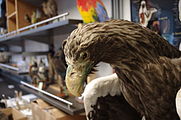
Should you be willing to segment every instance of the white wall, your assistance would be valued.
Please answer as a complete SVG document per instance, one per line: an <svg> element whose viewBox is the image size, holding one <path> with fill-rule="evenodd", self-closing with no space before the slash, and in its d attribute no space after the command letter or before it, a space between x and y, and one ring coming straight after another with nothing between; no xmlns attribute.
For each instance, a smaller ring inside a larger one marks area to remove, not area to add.
<svg viewBox="0 0 181 120"><path fill-rule="evenodd" d="M109 18L113 17L112 16L112 7L111 3L112 5L111 0L102 0L102 1L104 4L106 8Z"/></svg>
<svg viewBox="0 0 181 120"><path fill-rule="evenodd" d="M16 62L22 61L22 55L13 55L11 58L10 62L14 63L18 63Z"/></svg>
<svg viewBox="0 0 181 120"><path fill-rule="evenodd" d="M34 41L30 40L26 40L24 41L25 47L25 52L35 52L39 51L37 52L43 51L47 52L48 50L48 45L43 43L41 43ZM20 62L24 59L22 59L22 55L20 54L15 54L17 55L13 55L11 58L11 62L16 63ZM22 47L18 46L8 46L10 47L10 51L15 52L22 52ZM36 56L36 58L39 62L40 58L45 58L46 64L47 66L46 56L44 55L40 55L42 56ZM30 58L31 60L32 56L26 56L26 59L27 63L30 63Z"/></svg>
<svg viewBox="0 0 181 120"><path fill-rule="evenodd" d="M34 52L39 51L37 52L41 51L45 51L45 52L49 50L47 49L49 49L47 44L42 43L35 41L29 40L25 40L25 51L28 52Z"/></svg>
<svg viewBox="0 0 181 120"><path fill-rule="evenodd" d="M22 52L22 47L13 45L10 45L9 48L10 51L15 52ZM10 61L13 63L17 63L17 61L22 61L22 55L14 55L12 56Z"/></svg>
<svg viewBox="0 0 181 120"><path fill-rule="evenodd" d="M62 14L66 12L69 12L69 14L68 18L75 19L81 19L81 17L77 9L76 4L76 0L56 0L56 1L58 5L58 14Z"/></svg>
<svg viewBox="0 0 181 120"><path fill-rule="evenodd" d="M131 13L130 0L123 0L123 19L131 21Z"/></svg>
<svg viewBox="0 0 181 120"><path fill-rule="evenodd" d="M10 51L15 52L22 52L22 47L13 45L10 45L9 48Z"/></svg>
<svg viewBox="0 0 181 120"><path fill-rule="evenodd" d="M55 34L53 37L54 41L54 46L56 51L57 50L62 47L62 41L66 39L68 39L66 38L70 35L68 34L60 34L62 35ZM56 33L56 31L53 32ZM57 32L58 32L58 31L57 30Z"/></svg>

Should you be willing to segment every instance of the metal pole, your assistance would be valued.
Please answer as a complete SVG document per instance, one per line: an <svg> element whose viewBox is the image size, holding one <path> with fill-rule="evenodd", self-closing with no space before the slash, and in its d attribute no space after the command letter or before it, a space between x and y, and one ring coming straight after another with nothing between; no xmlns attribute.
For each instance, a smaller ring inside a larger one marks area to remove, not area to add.
<svg viewBox="0 0 181 120"><path fill-rule="evenodd" d="M46 95L56 99L67 104L71 106L74 104L70 102L61 98L56 96L52 94L42 90L31 85L25 82L21 81L20 83L28 87L40 92Z"/></svg>

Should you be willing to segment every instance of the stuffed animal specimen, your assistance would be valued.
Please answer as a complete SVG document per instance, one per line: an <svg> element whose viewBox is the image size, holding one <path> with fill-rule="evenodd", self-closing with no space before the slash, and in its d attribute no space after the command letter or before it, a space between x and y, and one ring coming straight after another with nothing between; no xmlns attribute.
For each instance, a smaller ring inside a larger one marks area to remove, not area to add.
<svg viewBox="0 0 181 120"><path fill-rule="evenodd" d="M109 95L113 96L118 95L123 95L127 102L138 112L148 120L178 120L179 118L176 111L175 100L176 94L181 85L181 68L180 61L181 52L170 44L164 39L157 34L146 28L132 22L121 20L111 20L100 23L91 23L80 26L72 32L70 36L64 41L63 45L67 63L68 65L66 76L66 84L70 92L79 97L83 92L86 79L93 69L95 65L102 61L110 64L115 69L116 75L106 81L104 80L94 80L87 85L90 90L85 90L84 95L85 106L89 106L90 107L96 105L87 98L99 100L95 97L105 97ZM91 109L87 110L87 116L91 110ZM124 109L120 109L120 111L124 111ZM93 92L90 91L97 91Z"/></svg>

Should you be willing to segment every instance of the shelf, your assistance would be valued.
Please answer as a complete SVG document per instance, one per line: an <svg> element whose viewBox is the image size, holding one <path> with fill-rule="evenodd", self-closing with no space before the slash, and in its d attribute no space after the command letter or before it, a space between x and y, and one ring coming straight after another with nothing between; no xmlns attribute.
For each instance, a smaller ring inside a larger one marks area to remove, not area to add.
<svg viewBox="0 0 181 120"><path fill-rule="evenodd" d="M36 37L42 37L42 36L46 37L50 35L50 32L55 31L61 31L57 34L65 34L69 33L76 28L76 24L80 23L83 21L79 20L65 19L67 20L63 20L55 23L51 23L47 25L41 26L34 29L31 29L27 31L21 32L18 34L17 35L15 30L14 33L14 35L5 37L4 35L0 37L0 42L13 41L18 40L22 40L26 38L31 39L30 37L32 37L33 40ZM39 38L37 41L40 40Z"/></svg>
<svg viewBox="0 0 181 120"><path fill-rule="evenodd" d="M60 15L54 17L22 28L18 27L18 20L11 19L19 13L11 12L11 13L8 20L9 23L13 23L12 27L14 27L9 30L13 32L10 32L4 35L0 36L0 42L6 44L20 44L24 45L22 41L27 39L28 40L35 40L39 42L44 42L48 44L49 40L52 36L60 35L69 34L76 28L78 23L82 23L82 21L80 20L65 19L65 16L69 15L67 13ZM84 105L76 101L74 96L71 96L64 100L69 101L66 103L61 100L60 100L54 95L48 92L42 90L38 90L33 86L29 84L32 81L28 75L22 75L22 74L18 72L18 68L10 68L13 66L3 65L0 64L0 74L5 77L14 81L18 82L21 87L21 88L30 93L33 93L47 102L58 108L71 115L77 114L84 111ZM48 53L47 51L43 52L38 51L36 52L15 52L11 54L21 54L25 56L29 56L33 55L33 56L42 54L46 55ZM36 3L37 5L38 0L23 0L21 1L31 2L31 5L32 4ZM55 22L51 22L56 20L60 20L61 18L61 21ZM15 30L14 28L21 28ZM8 1L12 1L14 0L10 0ZM50 24L45 24L48 23Z"/></svg>
<svg viewBox="0 0 181 120"><path fill-rule="evenodd" d="M23 0L23 1L28 3L32 5L37 7L41 7L41 4L45 1L43 0Z"/></svg>
<svg viewBox="0 0 181 120"><path fill-rule="evenodd" d="M63 111L71 115L79 114L80 113L84 112L84 105L76 101L74 96L70 96L67 98L62 100L62 98L60 98L50 93L43 90L41 90L27 83L31 81L30 80L29 76L25 75L19 75L15 72L13 70L5 69L1 67L0 68L1 72L0 73L2 76L14 81L18 83L19 83L20 88L25 91L29 93L31 93L42 99L50 104Z"/></svg>
<svg viewBox="0 0 181 120"><path fill-rule="evenodd" d="M0 63L0 69L7 72L18 75L24 75L29 73L26 71L27 72L19 71L19 68L6 64L4 64Z"/></svg>
<svg viewBox="0 0 181 120"><path fill-rule="evenodd" d="M16 11L7 16L8 19L14 19L15 20L16 15Z"/></svg>
<svg viewBox="0 0 181 120"><path fill-rule="evenodd" d="M27 74L20 74L16 71L3 67L0 67L0 75L4 77L17 83L20 84L20 81L23 80L27 82L29 82L30 81L28 77L27 78Z"/></svg>
<svg viewBox="0 0 181 120"><path fill-rule="evenodd" d="M20 87L27 92L34 94L50 104L63 111L71 115L73 115L84 112L84 105L80 103L78 103L75 99L75 97L71 96L70 95L67 99L63 99L54 95L43 90L38 89L31 85L24 82L21 83ZM26 84L24 85L23 83L24 83Z"/></svg>
<svg viewBox="0 0 181 120"><path fill-rule="evenodd" d="M11 55L16 55L21 54L23 56L37 56L44 55L48 55L49 52L47 51L44 52L43 50L43 52L39 51L35 52L10 52Z"/></svg>
<svg viewBox="0 0 181 120"><path fill-rule="evenodd" d="M46 55L50 52L46 51L48 52L40 52L36 51L38 52L23 52L22 55L25 56L33 56Z"/></svg>
<svg viewBox="0 0 181 120"><path fill-rule="evenodd" d="M7 13L7 17L8 16L13 13L15 12L15 2L16 4L15 0L6 0Z"/></svg>
<svg viewBox="0 0 181 120"><path fill-rule="evenodd" d="M16 67L14 67L10 65L0 63L0 67L11 70L16 71L20 70Z"/></svg>
<svg viewBox="0 0 181 120"><path fill-rule="evenodd" d="M16 19L12 19L14 18L10 19L7 20L8 24L8 30L11 31L12 31L16 30L17 26L17 24ZM10 25L11 23L11 27ZM13 17L14 17L14 16L13 15Z"/></svg>

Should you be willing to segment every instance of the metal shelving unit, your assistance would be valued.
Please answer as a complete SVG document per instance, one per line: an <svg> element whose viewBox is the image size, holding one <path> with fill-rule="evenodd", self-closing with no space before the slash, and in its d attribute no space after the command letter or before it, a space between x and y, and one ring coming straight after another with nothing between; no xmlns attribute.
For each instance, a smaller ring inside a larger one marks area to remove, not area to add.
<svg viewBox="0 0 181 120"><path fill-rule="evenodd" d="M32 5L37 7L41 7L41 4L45 1L43 0L23 0L23 1L28 3Z"/></svg>
<svg viewBox="0 0 181 120"><path fill-rule="evenodd" d="M0 64L0 73L2 76L7 78L19 84L19 85L22 90L35 95L52 105L65 112L71 115L77 114L83 112L84 112L84 105L76 101L74 96L69 96L68 98L64 99L63 99L52 94L44 90L39 89L30 84L29 84L31 80L29 76L26 74L20 74L18 73L18 69L5 64Z"/></svg>
<svg viewBox="0 0 181 120"><path fill-rule="evenodd" d="M4 35L1 35L0 38L0 42L13 42L23 40L28 38L29 39L37 40L38 41L42 41L39 38L41 37L46 38L46 37L51 35L51 33L55 31L59 31L58 34L65 34L69 33L76 28L76 24L83 22L80 20L66 19L66 17L68 14L69 13L65 13L60 15L59 15L37 23L31 25L17 30L18 31L13 31ZM48 23L57 19L59 20L58 22ZM43 25L46 24L48 25ZM46 44L46 39L45 42Z"/></svg>
<svg viewBox="0 0 181 120"><path fill-rule="evenodd" d="M59 15L54 17L34 24L17 30L4 35L0 36L0 43L5 44L19 44L21 45L23 40L28 39L49 44L48 40L50 36L58 34L67 34L69 33L77 27L77 24L83 22L80 20L65 19L68 14L69 13L65 13L61 15ZM51 104L69 114L72 115L79 113L84 111L84 107L83 104L78 103L75 99L75 97L71 96L70 97L66 99L62 99L54 95L43 90L38 89L28 83L31 81L27 74L19 74L17 69L15 68L11 69L12 67L1 63L0 68L0 74L18 83L22 89L30 93L32 93ZM15 54L19 54L30 55L47 54L47 52L44 52L38 51L38 53L34 52L34 53L23 52L17 53L13 53ZM53 21L57 20L56 21L58 22L51 22ZM29 1L31 0L27 0L25 1Z"/></svg>
<svg viewBox="0 0 181 120"><path fill-rule="evenodd" d="M54 95L43 90L37 88L29 84L22 81L21 80L21 84L20 87L24 90L33 94L34 94L42 99L47 102L53 105L67 113L71 115L77 114L81 112L84 112L84 105L80 103L76 102L73 96L69 96L67 99L63 99Z"/></svg>

